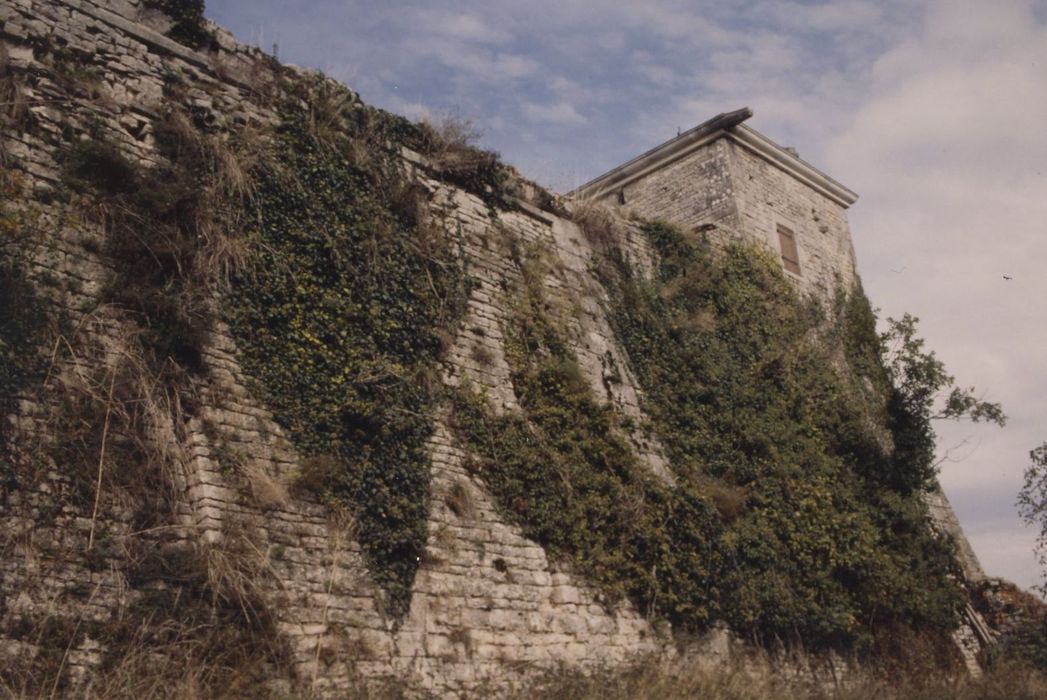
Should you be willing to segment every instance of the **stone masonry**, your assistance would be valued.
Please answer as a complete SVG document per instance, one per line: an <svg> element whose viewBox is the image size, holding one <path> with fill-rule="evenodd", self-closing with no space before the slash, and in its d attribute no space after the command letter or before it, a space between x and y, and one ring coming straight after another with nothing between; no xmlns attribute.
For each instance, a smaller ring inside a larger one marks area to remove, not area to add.
<svg viewBox="0 0 1047 700"><path fill-rule="evenodd" d="M799 257L799 274L785 271L802 292L830 301L837 289L850 289L856 280L854 254L845 210L858 196L799 158L742 123L752 112L746 109L715 118L598 177L571 193L576 198L589 198L647 219L666 219L720 244L735 238L763 246L778 256L781 252L777 226L786 226L794 234Z"/></svg>
<svg viewBox="0 0 1047 700"><path fill-rule="evenodd" d="M289 649L296 683L329 695L367 679L399 678L446 697L511 681L523 672L565 664L587 666L613 664L647 653L676 653L665 628L657 629L626 602L609 608L591 588L500 517L482 483L465 469L466 454L442 418L431 441L433 502L426 555L417 576L409 614L399 628L386 619L352 530L314 499L288 492L287 485L299 467L298 457L267 409L250 394L231 336L220 327L211 337L205 358L210 384L197 387L202 408L186 426L165 426L170 435L187 435L169 446L175 509L163 534L136 533L127 513L117 508L91 519L61 502L69 483L56 463L35 489L11 492L0 508L0 664L34 652L33 643L9 633L19 620L104 621L119 615L143 595L125 576L132 545L204 544L216 548L242 537L259 556L259 583ZM38 210L42 237L31 258L32 277L47 303L64 310L87 341L105 349L122 328L118 314L100 304L102 229L52 197L60 178L55 155L61 145L98 129L128 157L143 164L156 161L153 125L166 82L176 75L187 87L187 101L197 113L235 125L270 125L280 118L255 99L273 81L273 60L217 28L215 49L197 53L163 36L170 21L134 0L0 0L0 39L10 69L23 78L26 102L36 124L32 132L2 133L0 165L20 171L32 185L25 205ZM431 178L419 156L404 154L432 195L432 212L460 237L469 272L479 283L470 296L467 316L443 366L443 381L453 385L466 379L486 389L501 411L517 409L502 346L502 328L510 306L504 282L520 275L503 251L507 236L542 246L552 257L545 283L549 296L572 311L568 331L593 391L625 414L641 419L640 394L602 309L602 289L590 271L594 251L574 223L523 202L517 211L493 211L477 197ZM854 263L843 205L809 188L738 143L719 137L691 154L602 197L644 215L664 217L713 235L746 235L774 247L773 224L784 220L794 227L800 245L801 287L826 295L854 281ZM48 406L24 399L16 420L20 444L35 446L46 439ZM97 643L88 639L68 653L70 676L88 678L99 657ZM670 479L660 448L637 434L634 446L656 475ZM242 454L249 479L224 473L219 462L220 442ZM642 237L629 231L621 242L629 260L650 266L651 253ZM56 46L82 69L75 81L48 56ZM89 360L57 352L55 372L74 373ZM472 507L457 515L446 503L450 491L467 494ZM105 538L101 556L88 553L88 540Z"/></svg>
<svg viewBox="0 0 1047 700"><path fill-rule="evenodd" d="M142 597L126 578L129 555L139 539L157 547L205 542L218 550L234 538L246 538L263 559L258 579L290 649L296 682L319 692L334 692L366 679L399 678L435 692L452 695L513 677L508 671L568 664L609 664L662 649L669 639L626 603L609 609L594 591L500 519L482 485L463 468L464 453L441 422L431 442L433 501L426 558L419 572L408 617L398 628L382 616L379 596L350 531L315 500L287 494L286 486L298 466L297 456L268 411L247 390L231 336L220 328L212 337L205 357L211 384L198 387L203 406L186 427L186 443L172 449L176 510L168 532L158 540L134 531L126 512L103 512L96 521L61 503L68 486L58 463L35 490L12 492L0 507L2 540L0 650L11 658L34 653L30 643L7 634L16 621L105 622ZM200 54L163 37L166 19L132 1L6 0L0 7L0 34L10 67L24 78L25 97L37 126L32 132L4 133L5 164L26 174L47 238L32 257L32 273L48 302L68 313L87 341L101 344L120 331L120 318L97 301L106 266L98 254L104 234L99 226L72 214L48 196L60 181L56 152L70 139L98 128L130 158L143 164L155 160L152 127L165 83L175 74L188 86L187 102L201 113L236 124L270 124L279 119L252 99L272 79L271 59L218 30L216 51ZM507 301L501 280L518 275L504 253L506 235L546 247L556 261L546 282L550 296L573 304L578 356L597 394L639 418L638 392L626 370L607 383L608 362L627 367L599 304L599 286L589 273L590 248L576 225L528 205L518 212L493 212L476 197L428 178L419 166L418 175L434 195L433 209L451 230L459 231L471 274L479 281L443 372L452 385L467 377L498 399L499 410L514 410L515 400L500 342ZM46 439L47 407L24 400L17 425L24 444ZM88 638L68 655L69 674L87 678L99 657L97 643ZM85 79L73 86L48 58L48 46L76 59ZM223 448L241 454L249 480L222 472L218 453ZM451 488L464 489L473 504L467 515L457 515L443 502ZM637 439L637 447L657 473L667 474L657 446ZM651 257L639 236L627 241L637 260ZM66 373L88 360L60 356ZM107 546L88 557L88 540L94 536Z"/></svg>

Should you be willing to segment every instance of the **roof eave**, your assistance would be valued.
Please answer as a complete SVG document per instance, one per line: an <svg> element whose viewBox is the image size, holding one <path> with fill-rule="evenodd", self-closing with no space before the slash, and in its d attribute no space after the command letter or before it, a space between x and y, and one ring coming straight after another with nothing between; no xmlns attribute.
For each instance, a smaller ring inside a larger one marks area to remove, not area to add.
<svg viewBox="0 0 1047 700"><path fill-rule="evenodd" d="M566 195L571 198L597 198L615 190L653 171L663 167L687 155L693 151L723 135L725 130L733 128L752 116L752 110L746 107L732 112L722 113L702 123L573 190Z"/></svg>
<svg viewBox="0 0 1047 700"><path fill-rule="evenodd" d="M810 164L743 123L752 116L752 110L747 107L735 111L720 114L577 188L566 195L570 198L600 198L680 159L721 137L726 137L843 207L847 208L857 200L857 194Z"/></svg>
<svg viewBox="0 0 1047 700"><path fill-rule="evenodd" d="M792 153L783 148L758 132L744 125L738 127L725 134L727 138L774 165L846 209L859 198L856 193Z"/></svg>

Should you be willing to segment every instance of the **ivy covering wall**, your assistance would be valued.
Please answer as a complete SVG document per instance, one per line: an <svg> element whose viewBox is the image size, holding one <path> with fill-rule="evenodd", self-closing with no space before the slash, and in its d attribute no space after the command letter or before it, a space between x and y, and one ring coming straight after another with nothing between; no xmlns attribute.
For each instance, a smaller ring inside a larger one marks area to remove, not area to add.
<svg viewBox="0 0 1047 700"><path fill-rule="evenodd" d="M457 401L456 427L480 459L474 469L487 483L505 516L599 587L611 601L625 594L648 614L670 620L678 631L697 631L720 619L745 637L766 643L888 654L888 639L920 639L931 646L942 664L952 663L948 637L963 597L955 578L951 542L931 530L920 494L930 484L926 465L899 454L892 441L921 432L891 411L892 390L882 363L874 316L860 289L840 295L833 310L801 300L773 261L758 249L736 244L719 256L673 227L656 223L643 227L660 258L653 276L643 277L613 248L598 267L610 295L609 316L643 391L649 430L665 445L675 479L672 487L656 480L636 458L620 416L594 397L573 353L561 313L542 291L542 251L514 249L522 287L507 294L516 301L506 332L506 356L523 413L495 416L482 397L465 392Z"/></svg>
<svg viewBox="0 0 1047 700"><path fill-rule="evenodd" d="M713 548L722 528L712 506L693 483L681 483L675 488L659 481L636 456L623 431L622 420L611 406L597 402L580 368L561 320L543 290L544 250L513 245L513 256L522 279L519 289L509 289L508 297L516 300L506 332L506 357L522 412L494 416L485 398L465 389L456 394L453 423L459 434L480 458L473 467L488 485L504 514L545 547L551 559L565 561L602 591L608 603L628 595L645 614L668 619L683 629L697 630L719 617L718 599L720 560Z"/></svg>
<svg viewBox="0 0 1047 700"><path fill-rule="evenodd" d="M427 194L404 175L397 145L404 122L363 108L338 112L338 123L330 132L317 128L323 103L318 98L307 107L288 105L285 120L275 136L275 152L258 169L248 220L255 222L247 237L253 256L244 274L237 276L225 307L246 371L305 460L300 482L353 514L374 578L388 593L387 610L399 616L407 610L414 576L424 549L429 502L429 460L425 444L432 431L434 402L439 384L434 368L441 349L439 329L453 325L463 309L465 279L451 241L439 222L424 215Z"/></svg>
<svg viewBox="0 0 1047 700"><path fill-rule="evenodd" d="M645 407L668 452L673 469L683 483L710 477L742 495L742 504L723 516L725 530L716 545L724 564L721 601L725 619L736 629L764 640L780 639L850 648L872 644L877 634L899 625L938 632L953 628L963 594L955 581L951 542L931 530L920 493L930 485L926 464L896 459L893 441L913 431L888 408L895 390L887 383L872 313L859 289L841 296L834 311L802 302L775 262L761 250L735 244L719 255L670 225L650 224L644 229L661 259L652 279L640 278L627 266L605 277L613 299L611 317L646 396Z"/></svg>

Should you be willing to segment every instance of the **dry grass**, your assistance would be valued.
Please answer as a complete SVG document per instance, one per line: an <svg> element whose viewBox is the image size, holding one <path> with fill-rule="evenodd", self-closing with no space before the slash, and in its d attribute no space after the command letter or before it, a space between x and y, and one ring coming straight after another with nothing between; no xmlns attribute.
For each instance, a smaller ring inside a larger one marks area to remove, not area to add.
<svg viewBox="0 0 1047 700"><path fill-rule="evenodd" d="M472 496L467 486L460 481L456 481L449 487L445 498L445 502L450 510L459 518L468 519L474 518L476 514L475 504Z"/></svg>
<svg viewBox="0 0 1047 700"><path fill-rule="evenodd" d="M196 252L193 273L202 287L226 289L233 275L248 269L249 247L243 233L246 224L242 219L245 204L255 196L255 183L252 173L263 163L276 162L271 156L272 142L261 130L245 126L234 135L202 133L183 110L177 109L169 112L158 129L158 134L170 156L186 163L193 178L203 176L205 185L200 191L200 201L193 209L193 219L189 224L197 236L193 242Z"/></svg>
<svg viewBox="0 0 1047 700"><path fill-rule="evenodd" d="M297 86L303 91L302 97L308 108L306 128L313 139L321 147L342 151L351 151L353 158L361 157L367 158L366 153L358 153L358 146L354 146L348 136L352 131L352 113L356 104L355 96L348 89L334 81L327 79L320 73L315 73L300 81Z"/></svg>
<svg viewBox="0 0 1047 700"><path fill-rule="evenodd" d="M0 697L19 698L81 697L91 700L105 698L169 698L268 697L267 684L271 679L286 677L287 651L278 635L261 586L272 577L269 562L245 529L229 528L218 544L177 540L165 543L140 539L127 540L118 564L141 594L128 600L128 607L110 619L63 618L52 609L37 615L29 627L18 633L24 643L16 650L6 647L0 676ZM87 649L93 650L93 661L83 655Z"/></svg>
<svg viewBox="0 0 1047 700"><path fill-rule="evenodd" d="M285 506L289 498L287 488L284 482L277 476L270 474L263 465L255 461L249 461L241 468L244 478L256 505L263 509L274 508Z"/></svg>
<svg viewBox="0 0 1047 700"><path fill-rule="evenodd" d="M470 353L471 358L476 362L479 367L484 368L490 368L495 363L495 356L491 349L480 343L475 343L472 347Z"/></svg>
<svg viewBox="0 0 1047 700"><path fill-rule="evenodd" d="M138 330L130 323L115 325L90 316L80 325L80 334L69 338L60 335L55 344L47 383L51 397L45 419L46 429L38 433L45 443L38 446L38 454L47 454L71 478L75 500L89 507L94 520L100 508L149 512L154 514L157 501L168 501L176 487L174 471L187 461L177 426L183 423L182 397L155 374L146 362ZM60 441L45 437L60 436Z"/></svg>
<svg viewBox="0 0 1047 700"><path fill-rule="evenodd" d="M605 671L584 675L576 671L558 671L542 676L511 696L515 700L684 700L699 699L706 700L1030 700L1047 698L1047 675L1023 666L1003 666L976 680L967 678L953 679L918 678L906 679L859 679L846 684L834 684L830 677L819 680L797 679L739 668L727 669L701 669L692 664L668 664L654 661L637 665L622 671Z"/></svg>
<svg viewBox="0 0 1047 700"><path fill-rule="evenodd" d="M473 122L453 113L449 113L434 119L426 118L421 121L421 126L430 133L432 143L427 155L430 161L439 172L449 175L469 172L492 166L498 159L496 154L477 147L477 143L483 134Z"/></svg>
<svg viewBox="0 0 1047 700"><path fill-rule="evenodd" d="M28 125L31 115L23 84L20 76L13 70L6 47L0 43L0 125L6 130L21 131Z"/></svg>
<svg viewBox="0 0 1047 700"><path fill-rule="evenodd" d="M747 500L747 493L746 489L713 479L705 479L700 482L700 491L711 499L722 519L726 523L731 523L741 515L745 508Z"/></svg>
<svg viewBox="0 0 1047 700"><path fill-rule="evenodd" d="M577 203L571 213L571 217L580 228L585 238L596 251L606 253L615 247L620 240L619 227L616 217L608 208L591 200L584 200Z"/></svg>

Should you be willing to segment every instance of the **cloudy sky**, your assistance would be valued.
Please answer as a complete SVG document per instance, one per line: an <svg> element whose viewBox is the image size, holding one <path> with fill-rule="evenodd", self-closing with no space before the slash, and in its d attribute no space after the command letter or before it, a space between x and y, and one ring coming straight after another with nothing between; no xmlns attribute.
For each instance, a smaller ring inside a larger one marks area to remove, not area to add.
<svg viewBox="0 0 1047 700"><path fill-rule="evenodd" d="M986 570L1029 587L1040 577L1032 551L1035 533L1020 524L1014 505L1029 451L1047 437L1047 0L842 0L838 2L661 0L383 0L208 0L208 15L246 41L277 52L282 61L320 68L358 91L367 102L413 117L451 113L473 121L483 132L482 142L532 178L562 193L719 112L749 106L756 112L749 124L799 153L862 195L849 214L861 273L869 295L885 317L910 312L920 317L923 334L961 384L976 386L988 400L1002 402L1010 420L1005 429L967 424L937 426L944 455L941 479Z"/></svg>

